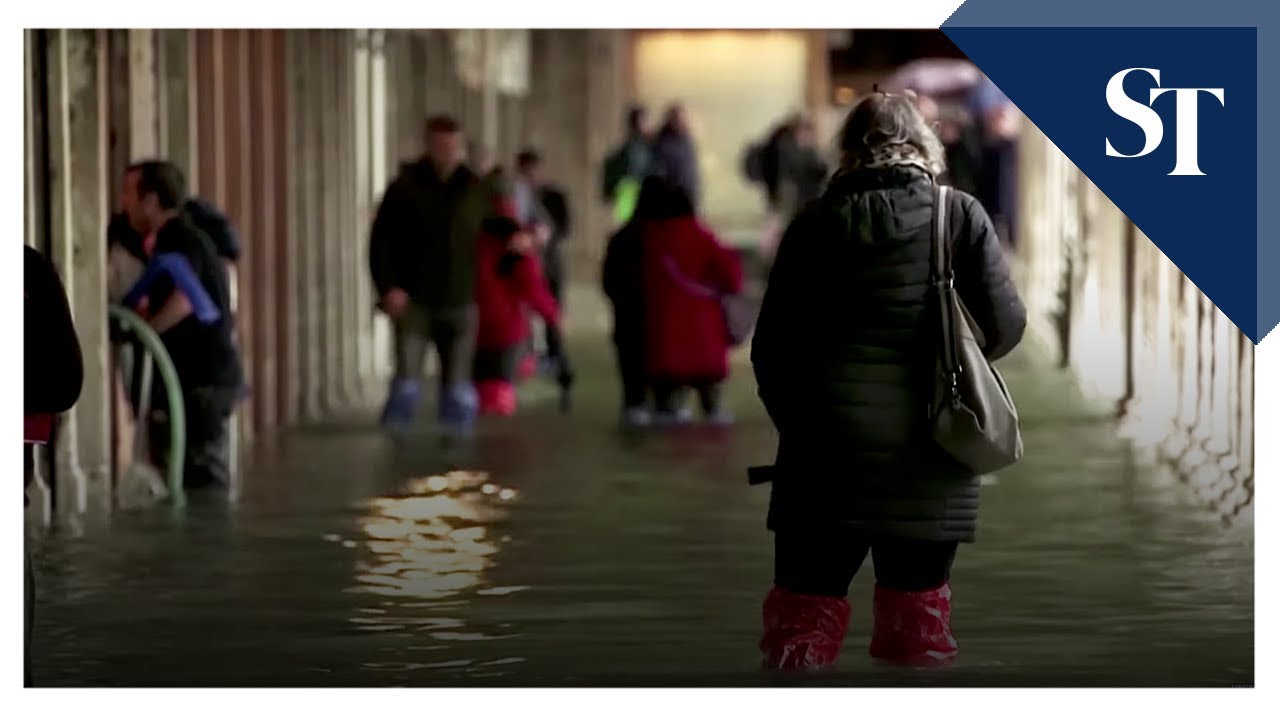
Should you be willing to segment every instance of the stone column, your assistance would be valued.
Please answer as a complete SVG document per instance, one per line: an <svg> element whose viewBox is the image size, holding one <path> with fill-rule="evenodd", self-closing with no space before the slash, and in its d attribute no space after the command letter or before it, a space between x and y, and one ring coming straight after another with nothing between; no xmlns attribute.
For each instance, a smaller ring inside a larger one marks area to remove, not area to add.
<svg viewBox="0 0 1280 720"><path fill-rule="evenodd" d="M1236 400L1238 364L1235 355L1239 345L1235 342L1238 331L1222 312L1214 307L1213 364L1210 403L1210 431L1203 447L1208 458L1192 480L1201 496L1213 506L1218 507L1230 491L1233 480L1230 474L1239 460L1233 457L1233 444L1231 436L1231 417Z"/></svg>
<svg viewBox="0 0 1280 720"><path fill-rule="evenodd" d="M352 130L354 138L353 175L355 196L353 238L353 271L357 280L356 302L362 304L355 315L358 329L358 342L356 348L356 362L358 382L358 394L363 398L367 389L363 384L373 373L372 359L370 314L362 303L373 302L367 272L367 239L372 217L371 160L372 151L371 128L374 112L371 88L372 75L371 66L373 36L377 31L356 29L354 41L352 104Z"/></svg>
<svg viewBox="0 0 1280 720"><path fill-rule="evenodd" d="M338 310L341 303L341 287L336 271L340 262L337 252L338 238L337 204L340 200L339 186L342 180L335 175L336 147L335 109L337 100L334 30L319 30L315 37L316 67L320 68L315 108L318 133L316 194L319 228L314 239L318 256L316 283L318 296L319 323L318 336L320 344L317 349L321 356L321 381L320 396L322 412L327 415L342 407L340 357L340 326Z"/></svg>
<svg viewBox="0 0 1280 720"><path fill-rule="evenodd" d="M370 178L370 201L365 218L371 223L383 190L391 174L388 163L390 125L394 119L388 88L387 31L374 30L371 37L370 74L370 139L371 143L369 172ZM376 398L382 390L382 381L389 372L391 361L391 327L385 316L370 310L371 340L368 377L370 390ZM367 256L369 235L367 229L363 234L364 242L360 264L362 275L365 279L369 302L374 302L376 294L368 274Z"/></svg>
<svg viewBox="0 0 1280 720"><path fill-rule="evenodd" d="M128 33L130 113L130 147L133 160L158 156L162 153L157 85L157 71L155 49L155 31L147 29L130 29Z"/></svg>
<svg viewBox="0 0 1280 720"><path fill-rule="evenodd" d="M321 374L321 345L319 340L318 281L320 209L316 200L320 181L317 159L319 148L317 118L319 114L316 101L317 57L314 40L316 31L302 30L290 34L294 91L295 143L294 159L295 182L298 193L295 219L298 304L298 339L296 343L299 371L299 412L304 421L317 421L321 416L319 391L323 381Z"/></svg>
<svg viewBox="0 0 1280 720"><path fill-rule="evenodd" d="M1076 345L1084 325L1081 311L1083 306L1082 295L1088 275L1086 240L1082 232L1083 200L1081 190L1083 175L1064 157L1061 161L1064 194L1060 208L1061 216L1060 232L1063 244L1063 265L1060 286L1061 309L1059 317L1063 367L1072 367L1078 378L1088 368L1080 362L1091 350ZM1092 349L1095 356L1098 350Z"/></svg>
<svg viewBox="0 0 1280 720"><path fill-rule="evenodd" d="M1174 309L1177 296L1176 276L1181 274L1173 264L1156 248L1152 245L1151 256L1154 263L1155 283L1155 332L1152 365L1153 372L1149 387L1155 434L1153 438L1158 444L1174 431L1174 420L1177 414L1177 395L1168 391L1176 377L1173 361Z"/></svg>
<svg viewBox="0 0 1280 720"><path fill-rule="evenodd" d="M179 166L191 178L196 177L193 159L194 145L191 131L192 115L190 111L191 85L189 74L189 30L158 30L156 44L158 58L156 63L160 79L158 96L159 136L159 153Z"/></svg>
<svg viewBox="0 0 1280 720"><path fill-rule="evenodd" d="M1038 251L1038 207L1039 193L1034 191L1034 178L1038 178L1039 140L1037 131L1031 125L1023 134L1018 146L1018 163L1023 180L1018 186L1018 206L1024 210L1019 215L1018 237L1022 239L1017 253L1009 258L1012 271L1028 310L1028 335L1035 335L1036 297L1035 276L1031 271Z"/></svg>
<svg viewBox="0 0 1280 720"><path fill-rule="evenodd" d="M65 416L57 448L55 497L59 516L70 517L84 513L89 507L91 485L95 501L109 497L111 450L111 387L109 383L109 348L106 318L106 261L104 235L107 220L106 193L106 106L105 39L96 30L59 30L50 32L48 71L49 83L50 188L52 212L50 231L52 258L66 287L83 354L85 374L84 385L76 408Z"/></svg>
<svg viewBox="0 0 1280 720"><path fill-rule="evenodd" d="M1158 301L1152 243L1145 235L1135 229L1133 295L1133 303L1128 310L1131 314L1130 362L1133 369L1133 390L1123 409L1121 421L1121 433L1142 448L1148 450L1164 438L1157 436L1154 419L1155 412L1152 406L1153 396L1160 388L1152 388L1152 380L1155 375L1156 320L1154 316L1155 305Z"/></svg>
<svg viewBox="0 0 1280 720"><path fill-rule="evenodd" d="M809 115L819 124L824 110L829 106L831 96L830 45L829 32L825 30L811 30L806 33L807 67L806 98ZM833 129L819 126L820 138Z"/></svg>
<svg viewBox="0 0 1280 720"><path fill-rule="evenodd" d="M1091 386L1100 399L1113 404L1121 400L1125 394L1126 338L1125 288L1127 240L1127 220L1088 179L1082 179L1088 196L1085 237L1089 239L1089 267L1083 302L1086 308L1081 312L1089 329L1082 334L1080 360L1087 363L1087 385Z"/></svg>
<svg viewBox="0 0 1280 720"><path fill-rule="evenodd" d="M340 30L338 38L339 56L338 60L340 100L336 117L339 133L335 141L339 154L338 173L340 180L341 197L338 207L340 222L339 236L341 263L337 270L342 284L341 303L342 337L341 341L342 393L345 404L350 407L359 403L361 394L358 384L359 373L360 313L369 306L359 291L361 274L357 251L362 244L359 238L364 223L357 220L356 210L360 202L356 167L360 141L355 128L357 114L355 30Z"/></svg>
<svg viewBox="0 0 1280 720"><path fill-rule="evenodd" d="M1238 371L1239 385L1236 389L1238 398L1236 428L1236 454L1240 462L1230 473L1237 484L1224 500L1222 509L1234 516L1253 501L1254 433L1254 345L1241 333L1237 338L1240 347Z"/></svg>
<svg viewBox="0 0 1280 720"><path fill-rule="evenodd" d="M1089 190L1089 182L1078 171L1074 172L1076 189L1075 251L1073 256L1070 298L1069 345L1071 349L1070 363L1084 392L1092 398L1098 395L1098 358L1105 358L1100 329L1097 325L1095 309L1098 300L1100 275L1097 265L1099 240L1096 234L1096 223L1093 217L1095 210Z"/></svg>
<svg viewBox="0 0 1280 720"><path fill-rule="evenodd" d="M604 243L611 227L609 211L599 198L597 173L601 162L618 138L619 118L627 100L620 70L626 65L624 54L628 47L624 29L586 30L586 87L586 113L585 154L576 211L581 219L575 239L582 250L578 258L586 264L574 273L579 277L590 277L595 271L603 257Z"/></svg>
<svg viewBox="0 0 1280 720"><path fill-rule="evenodd" d="M1202 464L1209 459L1204 446L1211 436L1212 407L1213 357L1214 325L1216 310L1198 290L1195 294L1199 321L1196 347L1198 372L1195 386L1196 398L1196 414L1189 426L1190 442L1187 450L1177 461L1177 468L1184 478L1193 477Z"/></svg>
<svg viewBox="0 0 1280 720"><path fill-rule="evenodd" d="M343 241L340 224L339 204L343 201L342 187L344 183L338 168L341 137L338 125L341 103L339 88L339 42L341 31L325 30L318 32L319 67L321 71L317 113L321 138L318 185L322 226L316 240L320 247L319 299L321 310L321 349L323 356L321 399L324 412L331 413L347 404L343 393L342 342L343 269L340 248Z"/></svg>
<svg viewBox="0 0 1280 720"><path fill-rule="evenodd" d="M1068 321L1069 275L1069 258L1072 248L1069 241L1066 208L1069 196L1067 161L1063 155L1050 145L1045 187L1046 195L1045 216L1048 222L1046 236L1046 310L1054 325L1052 337L1054 344L1055 362L1060 366L1065 366L1067 349L1064 330Z"/></svg>
<svg viewBox="0 0 1280 720"><path fill-rule="evenodd" d="M1179 282L1179 289L1177 321L1179 328L1177 332L1178 344L1176 350L1179 356L1177 364L1176 393L1178 404L1173 431L1162 447L1164 457L1177 462L1192 444L1192 430L1199 412L1200 395L1199 390L1200 364L1199 341L1200 321L1200 292L1184 275Z"/></svg>
<svg viewBox="0 0 1280 720"><path fill-rule="evenodd" d="M278 254L281 244L286 241L278 232L278 216L282 202L276 177L277 171L278 145L281 141L278 119L280 108L277 102L284 90L279 83L279 65L274 58L280 30L250 30L250 50L249 67L258 69L249 86L252 94L249 105L256 130L254 140L255 156L252 161L253 193L253 234L244 253L253 257L252 280L257 300L254 341L261 368L256 377L254 389L259 434L278 428L280 422L277 402L280 371L284 359L280 356L277 316L280 304Z"/></svg>
<svg viewBox="0 0 1280 720"><path fill-rule="evenodd" d="M500 152L499 123L499 93L496 80L497 74L497 60L499 37L499 31L493 30L480 30L483 72L481 123L483 144L494 152Z"/></svg>
<svg viewBox="0 0 1280 720"><path fill-rule="evenodd" d="M221 138L220 164L224 165L226 209L242 235L257 247L246 248L235 268L236 303L233 307L242 362L248 386L257 389L264 370L257 344L260 333L258 326L263 320L262 285L254 282L261 245L266 239L253 231L260 220L261 191L255 193L254 177L261 169L261 137L268 132L253 115L252 90L267 71L259 65L251 67L250 37L258 31L239 29L224 31L225 66L225 131ZM231 468L234 476L238 476L242 448L253 442L257 432L256 421L260 395L256 392L248 401L237 406L231 418Z"/></svg>

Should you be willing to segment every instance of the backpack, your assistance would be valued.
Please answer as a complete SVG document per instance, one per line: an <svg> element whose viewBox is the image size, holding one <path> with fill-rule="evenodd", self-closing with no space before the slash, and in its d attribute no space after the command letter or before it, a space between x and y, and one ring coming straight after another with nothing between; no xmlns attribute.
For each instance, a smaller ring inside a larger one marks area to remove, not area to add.
<svg viewBox="0 0 1280 720"><path fill-rule="evenodd" d="M241 254L239 238L229 219L211 203L201 198L191 197L184 206L187 215L194 225L212 241L215 251L220 258L234 262L238 261Z"/></svg>

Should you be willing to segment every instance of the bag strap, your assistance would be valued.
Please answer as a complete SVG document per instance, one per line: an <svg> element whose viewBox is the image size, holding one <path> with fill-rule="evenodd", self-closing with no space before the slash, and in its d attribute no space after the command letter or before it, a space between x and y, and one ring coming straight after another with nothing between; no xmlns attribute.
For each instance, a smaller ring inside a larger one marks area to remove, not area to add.
<svg viewBox="0 0 1280 720"><path fill-rule="evenodd" d="M950 194L950 186L934 184L934 202L932 219L931 282L936 284L940 282L951 284L953 277L950 254L949 231L949 219L948 215Z"/></svg>
<svg viewBox="0 0 1280 720"><path fill-rule="evenodd" d="M691 294L718 301L722 300L724 295L687 277L678 268L673 257L669 254L663 254L662 261L668 273L682 289Z"/></svg>
<svg viewBox="0 0 1280 720"><path fill-rule="evenodd" d="M954 316L955 303L952 296L955 291L949 239L949 229L950 187L935 183L932 231L931 268L930 276L939 303L941 336L940 356L942 368L949 384L949 396L953 404L960 403L958 379L962 369L959 362L958 341L955 325L959 319Z"/></svg>

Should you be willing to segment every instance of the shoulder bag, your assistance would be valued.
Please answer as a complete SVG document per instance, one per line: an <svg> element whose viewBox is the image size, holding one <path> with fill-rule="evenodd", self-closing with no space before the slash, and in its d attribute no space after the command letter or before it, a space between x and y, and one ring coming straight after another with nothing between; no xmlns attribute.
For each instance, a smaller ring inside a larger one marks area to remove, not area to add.
<svg viewBox="0 0 1280 720"><path fill-rule="evenodd" d="M983 354L984 338L955 290L949 237L950 188L938 184L935 188L931 259L931 281L938 304L940 323L940 345L936 365L936 383L932 410L933 433L937 444L976 474L990 473L1012 465L1022 457L1023 447L1017 410L1002 377Z"/></svg>

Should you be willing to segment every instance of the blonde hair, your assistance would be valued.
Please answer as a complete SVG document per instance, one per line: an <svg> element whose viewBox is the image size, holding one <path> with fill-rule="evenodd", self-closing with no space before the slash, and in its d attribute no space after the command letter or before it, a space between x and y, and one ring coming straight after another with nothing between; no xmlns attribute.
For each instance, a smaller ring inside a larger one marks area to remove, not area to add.
<svg viewBox="0 0 1280 720"><path fill-rule="evenodd" d="M866 97L851 110L840 133L840 149L843 157L842 163L846 169L873 168L907 165L917 166L935 177L945 171L945 152L942 144L917 107L915 93L895 94L876 92Z"/></svg>

